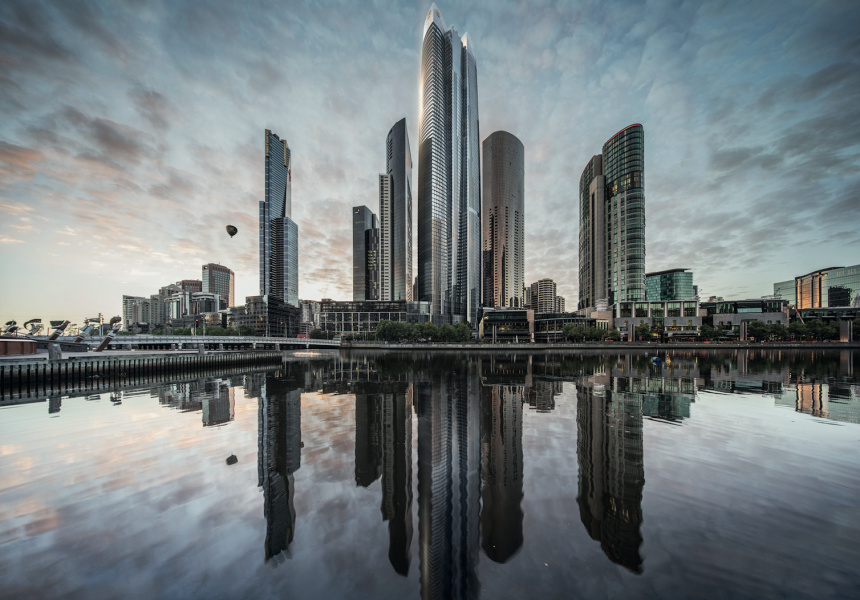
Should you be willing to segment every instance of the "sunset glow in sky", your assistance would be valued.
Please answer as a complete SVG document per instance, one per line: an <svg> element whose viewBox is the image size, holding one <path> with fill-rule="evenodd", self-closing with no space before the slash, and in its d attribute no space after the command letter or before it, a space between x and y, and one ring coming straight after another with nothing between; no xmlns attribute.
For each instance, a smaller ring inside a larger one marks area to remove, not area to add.
<svg viewBox="0 0 860 600"><path fill-rule="evenodd" d="M377 175L385 166L385 136L394 122L406 116L414 160L413 191L417 180L418 79L422 28L428 2L315 2L101 2L5 0L0 11L0 321L121 315L121 294L146 296L179 279L199 279L202 263L219 262L236 271L236 302L258 292L257 219L264 188L263 135L267 127L287 139L293 153L292 207L299 230L299 297L351 299L351 207L364 204L377 211ZM498 129L513 133L525 144L525 281L553 277L572 308L578 291L578 184L583 167L609 137L632 122L645 128L646 271L690 267L703 296L755 297L772 292L772 284L819 268L860 264L860 3L854 1L620 2L616 1L444 2L436 2L448 24L469 35L476 49L481 140ZM231 239L223 227L236 224L240 233Z"/></svg>

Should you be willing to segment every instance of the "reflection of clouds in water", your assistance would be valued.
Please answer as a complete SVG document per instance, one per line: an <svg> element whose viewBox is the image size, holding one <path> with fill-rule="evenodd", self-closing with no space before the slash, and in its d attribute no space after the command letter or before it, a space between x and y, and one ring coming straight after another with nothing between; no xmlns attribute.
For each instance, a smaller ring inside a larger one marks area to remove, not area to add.
<svg viewBox="0 0 860 600"><path fill-rule="evenodd" d="M308 385L308 366L294 366L279 375L246 378L244 391L236 391L234 420L226 427L203 427L201 414L157 409L158 401L148 395L127 394L122 405L64 397L60 419L47 419L45 403L4 410L3 418L31 415L27 430L4 428L0 467L0 539L9 544L0 561L11 582L79 597L104 581L120 581L146 595L179 597L190 588L212 596L248 594L326 597L414 597L423 579L428 594L476 596L479 581L485 597L511 594L511 579L528 589L559 589L599 594L609 576L629 595L707 580L716 566L753 590L771 574L791 575L766 554L785 558L787 549L767 547L765 540L786 530L775 512L751 519L755 507L771 506L788 515L805 540L853 556L848 540L832 538L831 507L848 503L856 487L844 452L849 426L809 429L810 418L773 410L773 394L722 396L701 389L725 374L723 358L677 353L670 364L654 369L645 356L541 357L464 361L442 357L401 365L391 359L331 365L316 382L333 393L303 392L287 411L287 397ZM829 403L852 402L853 383L820 384L825 378L850 376L817 360L811 363L788 360L786 392L796 402L798 365ZM757 352L740 363L734 353L727 364L746 382L782 376L784 363ZM378 476L365 488L355 486L357 444L377 445ZM259 446L272 445L270 481L283 477L283 491L261 489L253 455ZM525 408L529 391L541 384L562 387L549 414ZM774 453L787 436L798 441L814 439L822 460L813 468L796 452ZM360 440L355 393L373 399L376 436ZM260 427L263 398L281 397L277 428ZM762 570L758 580L723 558L733 539L745 542L733 555ZM596 575L587 582L572 576L570 564L582 564ZM299 467L287 476L290 444L300 450ZM603 383L606 394L601 404L590 392L588 381ZM289 435L288 416L299 413L300 438ZM817 572L837 573L839 568L812 557ZM640 578L625 573L606 557L633 570L648 563ZM417 454L410 452L412 425L418 427ZM420 485L416 503L409 497L409 480ZM644 455L648 454L648 490L644 489ZM223 464L231 453L241 458L235 466ZM207 547L206 564L199 563L199 547ZM409 467L416 457L421 468L414 476ZM491 560L479 561L478 543ZM269 542L274 560L264 561ZM571 460L577 424L576 460ZM841 530L854 531L850 518ZM680 563L692 567L678 576ZM408 568L413 554L419 568Z"/></svg>

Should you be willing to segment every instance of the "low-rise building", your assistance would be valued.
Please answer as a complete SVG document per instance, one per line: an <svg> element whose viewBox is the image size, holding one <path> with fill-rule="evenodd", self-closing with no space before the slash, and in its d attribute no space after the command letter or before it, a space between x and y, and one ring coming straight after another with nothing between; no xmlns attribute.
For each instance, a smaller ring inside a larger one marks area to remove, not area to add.
<svg viewBox="0 0 860 600"><path fill-rule="evenodd" d="M247 296L244 307L235 307L227 312L227 326L236 329L245 326L253 328L256 336L279 337L297 337L300 332L301 309L297 307L287 304L274 295L270 294L261 296Z"/></svg>
<svg viewBox="0 0 860 600"><path fill-rule="evenodd" d="M625 340L633 340L635 336L635 329L644 323L666 338L685 338L698 337L703 320L699 313L699 303L695 300L685 300L683 301L654 302L642 301L623 301L615 304L614 327L620 330Z"/></svg>
<svg viewBox="0 0 860 600"><path fill-rule="evenodd" d="M479 323L478 332L479 339L485 339L497 343L527 343L535 341L535 312L530 309L496 308L484 307L483 315Z"/></svg>
<svg viewBox="0 0 860 600"><path fill-rule="evenodd" d="M320 303L318 328L333 334L351 335L372 337L380 321L405 322L410 322L407 317L408 307L406 301L337 301L330 299L322 299Z"/></svg>
<svg viewBox="0 0 860 600"><path fill-rule="evenodd" d="M564 327L569 324L577 325L585 327L596 327L598 322L594 319L582 316L576 313L571 313L559 312L557 313L544 313L536 314L534 318L534 341L538 343L559 343L565 341L564 331Z"/></svg>
<svg viewBox="0 0 860 600"><path fill-rule="evenodd" d="M769 324L777 324L788 325L789 320L788 309L788 300L777 298L761 298L757 299L735 300L716 302L705 302L700 305L704 315L703 322L709 325L727 330L736 335L742 340L746 339L745 330L745 324L755 321L759 321Z"/></svg>
<svg viewBox="0 0 860 600"><path fill-rule="evenodd" d="M693 284L693 273L686 268L677 268L645 274L646 299L650 301L668 301L691 300L696 297L696 290Z"/></svg>

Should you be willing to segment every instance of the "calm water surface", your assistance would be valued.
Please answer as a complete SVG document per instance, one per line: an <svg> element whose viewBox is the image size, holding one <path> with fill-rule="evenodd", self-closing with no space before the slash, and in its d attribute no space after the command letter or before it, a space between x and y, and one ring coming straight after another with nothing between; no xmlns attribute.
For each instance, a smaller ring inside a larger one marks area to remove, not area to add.
<svg viewBox="0 0 860 600"><path fill-rule="evenodd" d="M860 352L694 351L670 353L656 366L647 354L506 355L344 354L289 359L281 369L75 397L34 398L0 402L0 597L75 598L577 598L856 598L860 575L860 375Z"/></svg>

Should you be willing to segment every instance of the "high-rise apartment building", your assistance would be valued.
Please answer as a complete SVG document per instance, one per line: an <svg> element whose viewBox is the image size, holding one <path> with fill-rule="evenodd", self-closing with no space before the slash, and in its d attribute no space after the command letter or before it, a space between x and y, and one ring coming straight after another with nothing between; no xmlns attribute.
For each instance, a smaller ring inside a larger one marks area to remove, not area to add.
<svg viewBox="0 0 860 600"><path fill-rule="evenodd" d="M521 308L523 304L524 264L524 146L518 138L505 131L496 131L483 141L482 199L483 243L483 306Z"/></svg>
<svg viewBox="0 0 860 600"><path fill-rule="evenodd" d="M564 312L557 310L557 284L551 279L545 278L531 284L530 289L529 298L530 302L529 307L536 313L543 313Z"/></svg>
<svg viewBox="0 0 860 600"><path fill-rule="evenodd" d="M222 304L221 308L225 308L234 306L234 298L235 276L232 270L224 266L214 263L210 263L202 266L202 292L217 294L221 297Z"/></svg>
<svg viewBox="0 0 860 600"><path fill-rule="evenodd" d="M643 125L633 124L617 133L604 144L602 154L594 156L585 167L580 180L579 291L579 308L594 307L603 302L610 304L624 300L644 300L645 293L644 134Z"/></svg>
<svg viewBox="0 0 860 600"><path fill-rule="evenodd" d="M352 208L353 228L353 301L378 300L380 271L379 264L379 224L376 216L366 205Z"/></svg>
<svg viewBox="0 0 860 600"><path fill-rule="evenodd" d="M661 301L673 301L692 300L697 294L693 281L693 273L684 267L657 272L647 273L645 277L646 285L646 300L650 302Z"/></svg>
<svg viewBox="0 0 860 600"><path fill-rule="evenodd" d="M260 202L259 248L260 258L260 296L271 295L288 304L298 308L298 228L291 218L291 153L286 140L282 140L267 128L265 132L265 199Z"/></svg>
<svg viewBox="0 0 860 600"><path fill-rule="evenodd" d="M418 300L429 302L432 318L439 322L468 320L475 325L481 298L481 248L480 163L476 59L467 34L460 38L454 28L446 25L436 5L432 4L424 21L419 95L421 106L419 122L418 209Z"/></svg>
<svg viewBox="0 0 860 600"><path fill-rule="evenodd" d="M411 188L412 160L405 118L397 122L389 131L386 142L386 173L379 175L379 230L380 300L387 301L412 300L412 192Z"/></svg>

